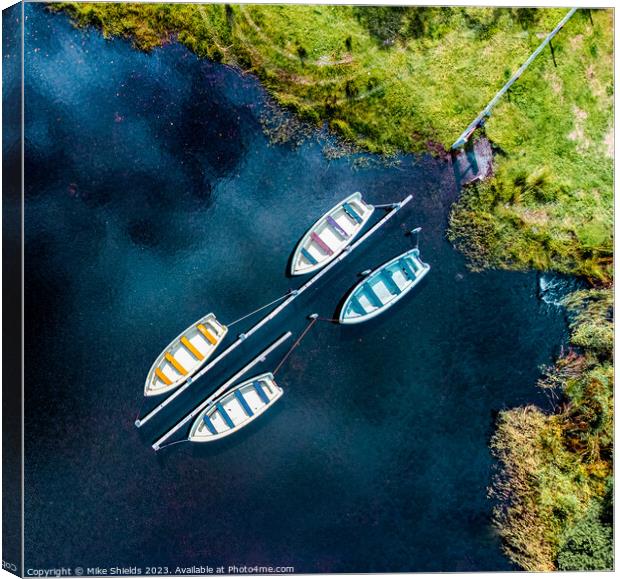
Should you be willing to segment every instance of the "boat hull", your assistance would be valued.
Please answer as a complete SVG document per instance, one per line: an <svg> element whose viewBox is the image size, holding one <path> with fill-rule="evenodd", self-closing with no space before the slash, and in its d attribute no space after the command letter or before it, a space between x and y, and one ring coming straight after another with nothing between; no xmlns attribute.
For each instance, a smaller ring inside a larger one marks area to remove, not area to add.
<svg viewBox="0 0 620 579"><path fill-rule="evenodd" d="M305 275L319 270L325 266L342 253L345 249L362 230L374 212L374 206L364 203L361 193L356 192L340 202L323 215L306 233L299 242L295 249L291 263L290 271L291 275Z"/></svg>
<svg viewBox="0 0 620 579"><path fill-rule="evenodd" d="M284 391L276 384L272 373L267 373L255 377L242 383L227 392L214 401L199 415L190 429L189 440L195 442L211 442L231 435L252 422L272 406L282 395Z"/></svg>
<svg viewBox="0 0 620 579"><path fill-rule="evenodd" d="M430 270L430 266L419 259L419 252L417 248L408 251L390 260L378 268L374 270L353 288L346 298L339 315L339 323L344 324L355 324L364 322L374 318L391 307L411 291Z"/></svg>
<svg viewBox="0 0 620 579"><path fill-rule="evenodd" d="M155 396L163 394L179 387L195 374L209 359L227 334L228 328L217 321L214 313L209 313L186 329L169 344L156 359L150 369L145 382L145 396Z"/></svg>

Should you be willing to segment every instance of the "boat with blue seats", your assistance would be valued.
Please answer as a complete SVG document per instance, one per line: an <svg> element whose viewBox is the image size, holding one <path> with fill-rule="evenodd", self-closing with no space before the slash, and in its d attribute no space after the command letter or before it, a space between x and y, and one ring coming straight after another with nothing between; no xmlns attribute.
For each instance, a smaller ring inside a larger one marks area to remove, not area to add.
<svg viewBox="0 0 620 579"><path fill-rule="evenodd" d="M273 374L265 373L244 382L225 393L206 408L196 419L190 430L189 440L196 442L209 442L220 439L233 433L246 426L273 405L283 395L283 390L276 384Z"/></svg>
<svg viewBox="0 0 620 579"><path fill-rule="evenodd" d="M303 275L319 270L338 256L362 230L375 210L373 206L364 202L361 193L356 192L340 202L323 215L306 233L299 242L293 254L290 271L291 275Z"/></svg>
<svg viewBox="0 0 620 579"><path fill-rule="evenodd" d="M144 394L148 396L156 396L172 390L183 384L203 366L214 352L227 334L228 328L219 322L214 313L209 313L186 329L169 344L157 358L151 367L146 378Z"/></svg>
<svg viewBox="0 0 620 579"><path fill-rule="evenodd" d="M354 324L366 321L375 317L389 308L405 296L430 271L430 266L420 260L419 250L415 248L395 257L367 275L360 283L355 286L346 299L340 311L339 322L343 324Z"/></svg>

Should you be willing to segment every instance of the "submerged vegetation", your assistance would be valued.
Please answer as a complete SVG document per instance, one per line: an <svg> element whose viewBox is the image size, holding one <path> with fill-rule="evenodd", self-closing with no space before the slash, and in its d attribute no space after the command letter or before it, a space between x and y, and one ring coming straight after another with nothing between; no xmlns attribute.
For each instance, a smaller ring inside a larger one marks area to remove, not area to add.
<svg viewBox="0 0 620 579"><path fill-rule="evenodd" d="M498 420L498 428L492 442L492 448L501 466L491 488L491 493L499 502L494 514L509 557L523 568L532 571L613 569L612 519L613 473L612 456L613 434L613 328L612 317L613 295L610 290L583 290L570 295L566 302L571 318L571 343L578 348L568 352L546 371L538 384L548 395L552 410L549 414L534 406L503 411Z"/></svg>
<svg viewBox="0 0 620 579"><path fill-rule="evenodd" d="M612 568L611 529L613 394L612 250L613 246L613 18L612 10L579 10L552 43L554 52L543 52L494 110L484 129L495 150L494 176L467 189L453 209L448 237L468 257L472 267L551 270L585 277L597 288L575 293L566 302L571 318L571 350L548 369L539 384L549 396L551 411L532 406L501 412L492 446L501 466L491 490L498 502L495 518L510 559L527 570ZM49 9L67 11L78 25L99 27L105 35L129 38L136 47L148 51L176 39L195 53L256 74L276 101L310 125L326 124L351 146L382 154L446 149L567 11L563 9L498 8L370 7L299 5L244 5L57 3ZM286 125L283 139L299 133L296 125Z"/></svg>

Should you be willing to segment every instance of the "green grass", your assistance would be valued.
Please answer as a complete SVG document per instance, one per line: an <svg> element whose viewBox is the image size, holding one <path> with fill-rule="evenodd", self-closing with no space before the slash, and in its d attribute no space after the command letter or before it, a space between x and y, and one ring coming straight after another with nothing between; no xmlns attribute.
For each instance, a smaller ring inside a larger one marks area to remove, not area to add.
<svg viewBox="0 0 620 579"><path fill-rule="evenodd" d="M454 209L451 220L450 237L459 248L469 256L474 268L497 267L524 269L554 270L585 276L594 283L610 284L613 273L613 161L609 143L613 143L613 31L610 12L596 12L593 26L582 17L570 22L555 46L557 69L550 58L540 58L508 94L508 98L499 105L486 127L487 135L500 150L496 158L494 178L467 191Z"/></svg>
<svg viewBox="0 0 620 579"><path fill-rule="evenodd" d="M428 138L448 146L501 85L509 71L514 71L540 41L535 34L550 30L565 12L560 9L534 11L535 21L527 31L519 20L519 11L507 9L471 8L423 9L358 8L345 6L181 5L89 4L52 4L69 11L78 23L98 25L106 35L130 37L140 48L149 50L169 40L171 33L177 33L180 40L198 54L231 63L256 72L279 101L312 118L332 121L348 137L374 151L422 150Z"/></svg>

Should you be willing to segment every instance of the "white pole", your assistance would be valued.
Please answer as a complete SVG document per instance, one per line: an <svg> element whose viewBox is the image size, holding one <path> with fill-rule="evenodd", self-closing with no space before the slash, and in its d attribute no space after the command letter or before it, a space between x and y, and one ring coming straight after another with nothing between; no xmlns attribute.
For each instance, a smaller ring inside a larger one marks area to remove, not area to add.
<svg viewBox="0 0 620 579"><path fill-rule="evenodd" d="M307 289L315 283L324 275L334 267L397 213L403 207L411 201L413 195L409 195L399 203L394 204L392 209L370 229L354 243L346 248L342 253L297 290L293 290L290 296L262 319L248 331L239 335L238 339L219 355L197 373L189 380L142 418L135 421L135 425L139 428L151 419L183 392L194 382L201 377L241 344L245 340L274 318Z"/></svg>
<svg viewBox="0 0 620 579"><path fill-rule="evenodd" d="M264 361L267 356L274 350L291 337L292 333L288 331L271 345L235 374L211 395L181 420L153 444L152 448L156 451L160 449L162 443L164 442L195 417L215 399L223 393L244 374L260 362Z"/></svg>

